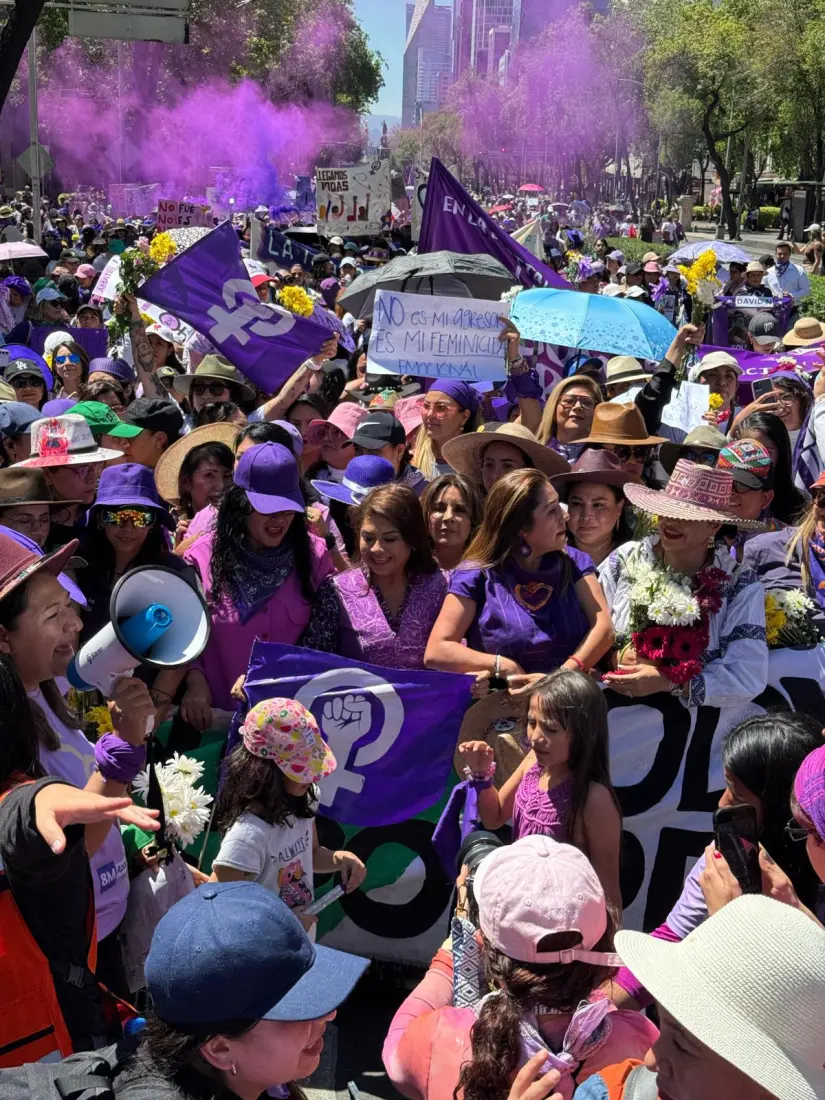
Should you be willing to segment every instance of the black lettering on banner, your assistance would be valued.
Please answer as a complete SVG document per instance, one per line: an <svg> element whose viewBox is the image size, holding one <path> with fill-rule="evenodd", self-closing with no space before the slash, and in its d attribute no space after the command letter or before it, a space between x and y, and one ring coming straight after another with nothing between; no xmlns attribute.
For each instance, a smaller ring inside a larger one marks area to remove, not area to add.
<svg viewBox="0 0 825 1100"><path fill-rule="evenodd" d="M624 818L632 818L651 809L663 800L676 781L690 733L690 711L669 695L657 694L646 698L643 705L652 710L658 710L662 716L664 734L656 750L654 761L648 773L632 786L617 787L616 791ZM628 706L639 706L639 700L621 696L607 689L605 696L609 711Z"/></svg>
<svg viewBox="0 0 825 1100"><path fill-rule="evenodd" d="M621 836L620 861L620 886L623 908L628 908L635 899L644 883L645 863L645 857L644 850L640 841L633 833L625 829Z"/></svg>
<svg viewBox="0 0 825 1100"><path fill-rule="evenodd" d="M715 707L704 706L697 709L695 726L687 748L681 795L678 807L679 811L712 813L717 807L722 791L708 791L710 779L711 752L721 710Z"/></svg>
<svg viewBox="0 0 825 1100"><path fill-rule="evenodd" d="M780 677L780 683L782 687L788 694L793 710L809 714L825 725L825 697L818 682L809 678L799 677Z"/></svg>
<svg viewBox="0 0 825 1100"><path fill-rule="evenodd" d="M712 838L711 833L665 827L660 830L658 845L647 892L643 931L650 932L665 922L673 905L681 894L688 862L693 865Z"/></svg>

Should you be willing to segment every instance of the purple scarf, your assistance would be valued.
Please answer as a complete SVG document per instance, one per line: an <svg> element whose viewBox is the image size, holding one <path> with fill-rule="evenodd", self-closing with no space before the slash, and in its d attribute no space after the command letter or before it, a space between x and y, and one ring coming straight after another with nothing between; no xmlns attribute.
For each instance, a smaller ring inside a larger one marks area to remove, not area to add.
<svg viewBox="0 0 825 1100"><path fill-rule="evenodd" d="M820 606L825 608L825 537L815 530L810 542L809 555L809 563L812 581L813 593Z"/></svg>

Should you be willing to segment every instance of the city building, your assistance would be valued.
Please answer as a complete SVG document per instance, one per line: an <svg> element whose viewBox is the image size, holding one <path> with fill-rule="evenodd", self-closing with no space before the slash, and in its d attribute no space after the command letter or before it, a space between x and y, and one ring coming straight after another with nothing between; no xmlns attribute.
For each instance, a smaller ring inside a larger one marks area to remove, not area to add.
<svg viewBox="0 0 825 1100"><path fill-rule="evenodd" d="M569 4L561 3L557 0L513 0L512 23L512 41L514 45L538 37L554 19L559 17Z"/></svg>
<svg viewBox="0 0 825 1100"><path fill-rule="evenodd" d="M443 5L438 5L432 0L416 0L416 4L406 3L407 36L404 54L402 98L402 127L409 127L418 123L423 115L438 108L443 98L444 81L441 74L451 74L453 66L452 47L452 30L453 8Z"/></svg>
<svg viewBox="0 0 825 1100"><path fill-rule="evenodd" d="M491 29L500 27L511 28L513 13L513 0L474 0L471 30L470 65L477 72L482 74L488 72L488 60ZM495 58L497 67L499 58Z"/></svg>
<svg viewBox="0 0 825 1100"><path fill-rule="evenodd" d="M494 82L499 82L500 63L503 56L510 44L511 34L509 26L499 26L490 29L488 35L487 58L487 77Z"/></svg>

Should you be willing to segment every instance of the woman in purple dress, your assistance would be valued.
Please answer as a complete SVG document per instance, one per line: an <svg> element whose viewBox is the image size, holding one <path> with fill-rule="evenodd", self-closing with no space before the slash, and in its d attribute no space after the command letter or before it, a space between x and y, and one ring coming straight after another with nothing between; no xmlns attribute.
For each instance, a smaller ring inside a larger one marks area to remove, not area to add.
<svg viewBox="0 0 825 1100"><path fill-rule="evenodd" d="M547 477L536 469L522 469L507 474L495 484L487 500L483 522L465 556L465 562L452 573L449 592L431 634L425 656L427 667L466 673L489 673L494 681L506 677L510 691L528 689L556 667L588 671L612 647L614 635L607 607L590 558L575 551L565 552L566 523L557 494Z"/></svg>

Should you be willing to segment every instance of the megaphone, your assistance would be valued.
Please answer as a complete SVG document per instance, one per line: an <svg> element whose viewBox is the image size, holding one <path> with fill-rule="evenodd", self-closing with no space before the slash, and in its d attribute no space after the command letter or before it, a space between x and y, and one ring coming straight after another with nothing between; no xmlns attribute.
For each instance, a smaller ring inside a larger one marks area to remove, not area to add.
<svg viewBox="0 0 825 1100"><path fill-rule="evenodd" d="M83 691L97 688L105 696L109 696L118 680L131 674L138 665L145 664L158 669L179 667L196 659L206 647L210 630L210 618L203 595L177 572L161 566L140 566L125 574L113 589L110 601L110 622L82 646L69 665L67 676L73 687Z"/></svg>

